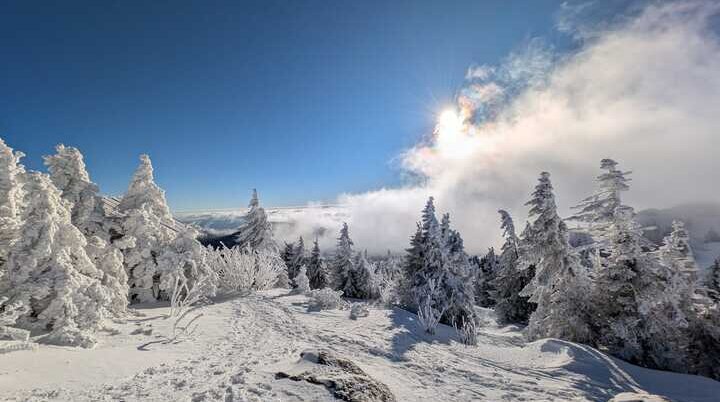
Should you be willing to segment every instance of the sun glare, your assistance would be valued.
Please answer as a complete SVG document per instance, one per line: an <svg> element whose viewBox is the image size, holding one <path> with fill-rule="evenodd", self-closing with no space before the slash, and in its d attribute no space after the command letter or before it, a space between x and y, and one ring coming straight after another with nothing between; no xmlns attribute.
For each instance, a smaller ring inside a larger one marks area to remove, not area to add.
<svg viewBox="0 0 720 402"><path fill-rule="evenodd" d="M440 113L438 117L438 122L436 128L436 144L439 151L448 156L455 157L461 156L466 152L464 144L467 137L466 129L464 119L453 109L447 109Z"/></svg>

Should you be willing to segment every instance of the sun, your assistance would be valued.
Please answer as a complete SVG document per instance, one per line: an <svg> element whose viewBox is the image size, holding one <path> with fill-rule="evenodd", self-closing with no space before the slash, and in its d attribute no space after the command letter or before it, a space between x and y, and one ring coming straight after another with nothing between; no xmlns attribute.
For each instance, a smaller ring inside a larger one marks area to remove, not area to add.
<svg viewBox="0 0 720 402"><path fill-rule="evenodd" d="M446 109L438 115L435 136L435 141L436 149L442 154L448 157L453 158L461 157L467 153L467 143L468 139L467 130L464 119L453 109Z"/></svg>

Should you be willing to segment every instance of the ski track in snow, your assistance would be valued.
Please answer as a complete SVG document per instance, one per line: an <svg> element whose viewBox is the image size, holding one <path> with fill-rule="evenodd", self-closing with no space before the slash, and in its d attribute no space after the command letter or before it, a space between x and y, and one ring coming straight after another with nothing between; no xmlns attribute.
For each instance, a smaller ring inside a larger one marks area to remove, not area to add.
<svg viewBox="0 0 720 402"><path fill-rule="evenodd" d="M191 352L177 359L149 366L129 377L109 378L105 384L56 389L44 385L32 390L23 389L0 393L0 399L16 401L71 400L75 401L134 400L152 401L169 400L205 401L270 401L333 400L331 394L321 386L275 379L274 373L295 364L301 351L309 348L330 350L357 363L371 376L387 384L399 401L484 400L494 401L605 400L620 392L658 392L657 384L666 383L666 388L678 394L670 396L678 400L710 401L720 390L720 383L698 377L664 373L634 367L610 358L588 347L555 340L525 344L518 332L497 326L487 317L477 347L465 347L457 342L451 329L442 325L435 336L423 334L413 315L402 310L371 309L371 316L351 321L346 310L306 312L306 297L272 291L252 296L232 299L202 308L215 328L210 332L222 334L219 339L210 341L198 335L185 341ZM167 345L149 343L148 347L160 350ZM644 380L652 389L639 385Z"/></svg>

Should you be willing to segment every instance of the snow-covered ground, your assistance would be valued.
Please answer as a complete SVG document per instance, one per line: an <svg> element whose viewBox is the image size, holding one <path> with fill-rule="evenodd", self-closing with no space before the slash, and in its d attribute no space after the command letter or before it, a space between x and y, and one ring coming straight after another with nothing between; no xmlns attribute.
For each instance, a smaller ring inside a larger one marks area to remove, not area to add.
<svg viewBox="0 0 720 402"><path fill-rule="evenodd" d="M516 328L495 326L490 310L482 310L484 321L478 347L467 347L458 343L452 330L442 325L436 336L425 335L419 327L415 316L400 309L371 309L370 316L355 321L349 319L347 309L307 313L307 298L275 290L247 297L228 299L198 309L200 326L193 335L177 343L164 343L171 326L166 307L139 308L142 315L110 326L115 330L100 335L101 344L93 350L46 346L37 349L0 354L0 400L41 400L183 400L268 401L333 400L331 393L322 386L274 378L277 372L290 370L298 364L301 352L307 349L324 349L355 362L372 377L386 384L400 401L479 400L488 401L607 400L622 392L658 394L676 401L716 401L720 391L720 383L706 378L644 369L616 360L588 347L558 340L545 340L526 344Z"/></svg>

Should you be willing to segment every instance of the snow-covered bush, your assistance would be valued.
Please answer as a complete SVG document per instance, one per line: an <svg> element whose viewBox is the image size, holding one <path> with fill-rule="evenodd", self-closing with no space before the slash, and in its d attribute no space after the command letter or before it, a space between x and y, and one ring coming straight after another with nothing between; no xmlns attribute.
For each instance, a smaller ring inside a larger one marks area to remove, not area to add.
<svg viewBox="0 0 720 402"><path fill-rule="evenodd" d="M398 281L387 272L380 270L374 276L374 284L373 286L376 290L378 300L382 305L389 306L393 305L399 302L398 287Z"/></svg>
<svg viewBox="0 0 720 402"><path fill-rule="evenodd" d="M294 279L295 287L293 290L293 293L298 294L307 294L310 290L310 285L309 280L306 273L307 269L304 265L299 269L297 274Z"/></svg>
<svg viewBox="0 0 720 402"><path fill-rule="evenodd" d="M477 345L478 341L477 326L477 320L474 316L470 317L461 316L452 324L458 335L458 337L462 343L469 346L473 346Z"/></svg>
<svg viewBox="0 0 720 402"><path fill-rule="evenodd" d="M418 309L418 320L425 331L430 334L434 334L437 326L440 322L443 315L447 309L448 304L441 302L440 292L438 286L439 281L434 278L428 278L425 284L426 287L425 292L418 292L416 302Z"/></svg>
<svg viewBox="0 0 720 402"><path fill-rule="evenodd" d="M354 303L351 308L349 317L353 320L357 320L359 318L365 317L369 316L369 310L366 304L362 303Z"/></svg>
<svg viewBox="0 0 720 402"><path fill-rule="evenodd" d="M336 291L329 288L322 288L324 289L312 290L309 294L309 310L323 310L340 309L344 307L345 303L342 299L343 291Z"/></svg>
<svg viewBox="0 0 720 402"><path fill-rule="evenodd" d="M215 272L218 278L219 290L224 293L245 293L255 290L263 290L273 288L277 282L278 278L285 269L285 264L277 254L263 251L256 251L248 249L243 250L237 247L230 248L223 247L218 249L207 248L207 261L209 265Z"/></svg>
<svg viewBox="0 0 720 402"><path fill-rule="evenodd" d="M188 287L207 297L211 297L216 294L217 286L217 275L210 267L208 263L207 249L197 241L198 232L191 228L180 233L162 253L157 260L158 270L161 280L159 287L167 296L173 291L177 277L182 276L187 283Z"/></svg>

